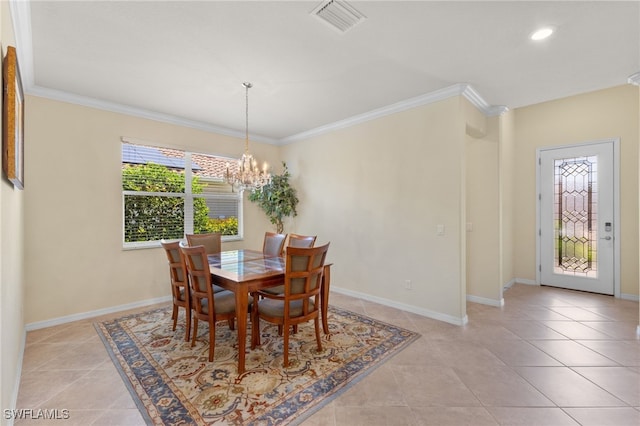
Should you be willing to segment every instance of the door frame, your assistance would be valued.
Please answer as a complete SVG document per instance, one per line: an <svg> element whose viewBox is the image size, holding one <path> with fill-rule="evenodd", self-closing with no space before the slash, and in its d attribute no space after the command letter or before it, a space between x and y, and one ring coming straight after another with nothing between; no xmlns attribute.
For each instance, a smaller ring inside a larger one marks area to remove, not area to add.
<svg viewBox="0 0 640 426"><path fill-rule="evenodd" d="M597 140L557 146L550 146L540 147L536 149L536 284L541 286L541 176L541 152L551 150L566 148L576 148L589 145L610 143L613 147L613 183L614 189L613 198L614 210L613 214L615 226L613 230L614 244L613 263L614 298L621 298L620 281L620 237L621 233L620 208L620 138L609 138L607 139Z"/></svg>

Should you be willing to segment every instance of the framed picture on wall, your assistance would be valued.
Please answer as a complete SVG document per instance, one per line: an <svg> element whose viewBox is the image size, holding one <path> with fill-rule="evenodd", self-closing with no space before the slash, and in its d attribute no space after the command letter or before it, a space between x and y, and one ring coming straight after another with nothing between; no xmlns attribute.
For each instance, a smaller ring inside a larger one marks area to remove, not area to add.
<svg viewBox="0 0 640 426"><path fill-rule="evenodd" d="M3 156L2 160L4 175L19 189L24 189L24 97L15 47L9 46L3 62L3 134L2 141L3 148L2 152Z"/></svg>

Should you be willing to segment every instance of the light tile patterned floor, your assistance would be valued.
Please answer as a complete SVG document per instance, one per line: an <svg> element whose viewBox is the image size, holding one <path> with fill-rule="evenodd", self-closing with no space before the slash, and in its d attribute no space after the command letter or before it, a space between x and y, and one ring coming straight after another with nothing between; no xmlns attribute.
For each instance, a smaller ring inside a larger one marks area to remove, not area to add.
<svg viewBox="0 0 640 426"><path fill-rule="evenodd" d="M421 338L307 420L304 425L517 425L640 425L640 341L636 333L639 303L600 295L550 288L517 284L505 292L505 307L498 308L468 303L469 324L462 328L384 306L335 293L330 296L332 304L419 332ZM17 408L68 409L70 418L53 424L74 425L140 425L144 423L94 329L90 319L28 333ZM46 425L42 420L22 421L16 425Z"/></svg>

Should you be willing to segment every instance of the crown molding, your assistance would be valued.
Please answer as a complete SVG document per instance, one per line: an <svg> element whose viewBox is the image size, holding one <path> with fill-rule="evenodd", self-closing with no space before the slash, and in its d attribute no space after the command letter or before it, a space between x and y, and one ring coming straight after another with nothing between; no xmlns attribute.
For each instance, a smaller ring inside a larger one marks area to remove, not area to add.
<svg viewBox="0 0 640 426"><path fill-rule="evenodd" d="M640 72L637 72L628 77L628 83L631 84L638 86L640 86Z"/></svg>
<svg viewBox="0 0 640 426"><path fill-rule="evenodd" d="M245 139L245 133L237 130L213 125L208 123L187 119L168 114L161 113L140 108L133 107L120 104L77 95L57 90L33 86L27 93L31 95L54 100L98 109L166 123L242 139ZM264 136L252 134L250 140L275 145L278 140Z"/></svg>
<svg viewBox="0 0 640 426"><path fill-rule="evenodd" d="M413 108L443 100L455 96L459 96L463 90L462 85L457 84L433 92L396 103L345 119L341 120L284 138L280 140L280 144L288 144L306 139L333 131L353 126L368 121Z"/></svg>
<svg viewBox="0 0 640 426"><path fill-rule="evenodd" d="M495 106L489 105L471 85L465 84L464 91L463 89L462 95L473 105L487 116L498 116L508 111L508 107L501 105Z"/></svg>
<svg viewBox="0 0 640 426"><path fill-rule="evenodd" d="M323 126L319 127L284 138L279 140L280 144L284 145L296 142L333 131L341 129L399 112L425 105L441 101L456 96L464 96L466 99L487 116L496 116L506 112L508 108L504 106L491 106L468 84L459 83L433 92L396 103L342 120Z"/></svg>
<svg viewBox="0 0 640 426"><path fill-rule="evenodd" d="M251 135L251 140L274 145L285 145L382 117L399 112L440 101L457 96L462 96L487 116L497 116L509 110L504 106L490 106L469 84L457 84L439 90L358 115L281 139L275 139L260 135ZM157 121L238 138L245 138L244 132L207 123L183 118L167 114L77 95L53 89L36 86L32 84L29 89L24 89L28 94L54 100Z"/></svg>
<svg viewBox="0 0 640 426"><path fill-rule="evenodd" d="M506 112L508 108L501 106L490 106L469 84L457 84L445 88L342 120L288 137L279 140L260 135L250 135L253 141L276 145L284 145L302 140L399 112L440 101L457 96L463 96L473 105L487 116L496 116ZM172 115L77 95L53 89L45 88L31 84L29 88L25 90L28 94L54 100L98 109L200 130L238 138L245 138L245 133L237 130L213 125L208 123L186 119Z"/></svg>
<svg viewBox="0 0 640 426"><path fill-rule="evenodd" d="M486 112L486 115L491 117L495 116L499 116L509 111L508 107L504 105L500 105L496 106L490 106Z"/></svg>
<svg viewBox="0 0 640 426"><path fill-rule="evenodd" d="M14 29L16 49L20 71L21 80L24 91L28 93L29 89L33 87L34 83L33 64L33 56L31 26L30 1L9 0L9 5L12 22Z"/></svg>

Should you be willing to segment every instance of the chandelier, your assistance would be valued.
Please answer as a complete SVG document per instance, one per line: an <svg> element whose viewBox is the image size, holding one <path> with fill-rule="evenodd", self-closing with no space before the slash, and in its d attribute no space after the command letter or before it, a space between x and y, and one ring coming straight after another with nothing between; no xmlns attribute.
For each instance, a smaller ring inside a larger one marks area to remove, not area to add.
<svg viewBox="0 0 640 426"><path fill-rule="evenodd" d="M228 163L226 165L226 170L224 176L226 182L232 186L232 190L241 192L247 189L252 190L259 189L270 182L271 177L267 170L267 163L265 162L261 171L257 166L257 162L249 152L248 107L248 91L253 85L248 82L244 82L246 102L245 150L241 158L239 159L236 168Z"/></svg>

